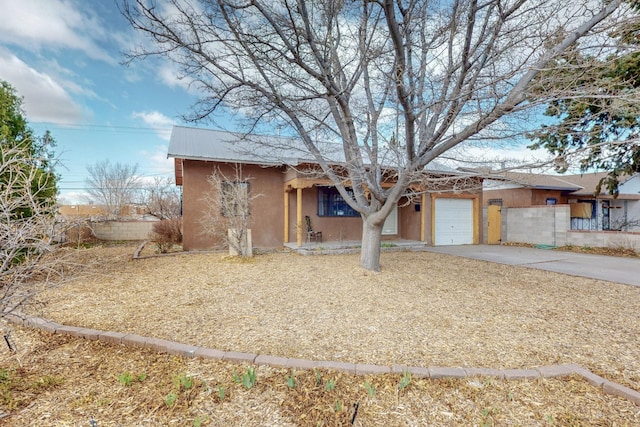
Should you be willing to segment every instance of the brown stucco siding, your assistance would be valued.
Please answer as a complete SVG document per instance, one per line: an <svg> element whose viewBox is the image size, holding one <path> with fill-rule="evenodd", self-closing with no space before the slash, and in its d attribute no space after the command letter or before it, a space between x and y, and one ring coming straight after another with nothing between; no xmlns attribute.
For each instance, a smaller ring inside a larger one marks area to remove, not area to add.
<svg viewBox="0 0 640 427"><path fill-rule="evenodd" d="M242 165L242 179L249 181L250 197L260 195L251 201L250 211L253 246L258 247L271 248L281 246L284 232L283 225L284 210L283 193L283 171L279 168L264 168L254 165ZM235 176L234 165L209 162L184 160L183 165L183 219L184 239L183 246L185 250L203 250L221 246L221 242L211 237L203 235L200 231L200 225L205 207L202 199L204 194L210 189L207 179L217 166L226 176L231 177Z"/></svg>
<svg viewBox="0 0 640 427"><path fill-rule="evenodd" d="M406 202L406 198L399 201L398 212L398 237L402 239L411 240L420 240L421 224L421 216L423 213L423 206L418 202L417 204L412 202L405 206ZM420 211L416 211L416 206L420 205Z"/></svg>
<svg viewBox="0 0 640 427"><path fill-rule="evenodd" d="M302 217L304 222L304 216L309 216L314 230L322 232L323 241L360 240L362 233L362 222L360 217L322 217L318 216L318 190L316 186L303 189L302 196ZM297 206L297 193L295 189L289 192L289 241L294 243L297 239L297 228L296 224ZM302 241L306 241L306 229L303 229ZM303 228L307 226L303 223Z"/></svg>
<svg viewBox="0 0 640 427"><path fill-rule="evenodd" d="M513 188L515 189L493 190L488 190L484 192L484 200L483 205L486 207L491 199L502 199L502 206L509 207L525 207L541 205L546 205L546 198L555 198L558 204L564 204L568 203L567 197L559 190L548 190L524 188Z"/></svg>

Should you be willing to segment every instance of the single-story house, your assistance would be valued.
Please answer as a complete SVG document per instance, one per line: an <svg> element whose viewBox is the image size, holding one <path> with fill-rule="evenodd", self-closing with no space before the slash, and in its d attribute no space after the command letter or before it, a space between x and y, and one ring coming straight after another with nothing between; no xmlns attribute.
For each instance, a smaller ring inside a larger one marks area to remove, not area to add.
<svg viewBox="0 0 640 427"><path fill-rule="evenodd" d="M571 230L595 230L640 231L640 174L622 178L619 187L619 193L616 198L603 188L600 193L596 195L596 188L601 179L607 175L603 172L566 175L551 175L528 173L505 172L498 174L492 174L491 178L483 180L483 206L497 205L507 207L527 207L545 205L569 204L571 208Z"/></svg>
<svg viewBox="0 0 640 427"><path fill-rule="evenodd" d="M246 182L250 193L255 196L250 199L251 230L253 246L260 248L277 248L286 243L295 243L301 247L307 240L305 218L309 217L314 230L322 231L322 241L359 241L362 235L362 221L359 215L345 202L329 179L318 173L318 164L302 149L296 149L296 140L278 137L251 136L251 144L245 135L223 131L179 126L174 126L172 133L167 156L174 159L176 184L182 186L183 248L187 250L205 250L221 244L201 231L204 206L203 195L212 189L207 179L217 169L227 177L233 177L238 166L242 181ZM422 192L416 197L402 199L386 221L383 232L383 240L407 240L423 242L428 245L449 244L476 244L481 241L482 205L481 180L440 166L439 170L426 169L425 175L462 177L475 183L467 191L454 188L454 179L449 189L441 188L436 192ZM260 141L269 143L263 146Z"/></svg>

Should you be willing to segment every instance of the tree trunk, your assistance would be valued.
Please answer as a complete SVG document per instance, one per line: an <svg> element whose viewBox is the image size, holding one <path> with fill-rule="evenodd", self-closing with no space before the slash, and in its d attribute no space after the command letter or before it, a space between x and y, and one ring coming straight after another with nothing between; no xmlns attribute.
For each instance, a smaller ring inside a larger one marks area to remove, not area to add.
<svg viewBox="0 0 640 427"><path fill-rule="evenodd" d="M376 271L380 271L381 236L382 234L383 223L377 225L372 222L370 218L363 218L363 226L362 241L360 263L361 267L368 270Z"/></svg>

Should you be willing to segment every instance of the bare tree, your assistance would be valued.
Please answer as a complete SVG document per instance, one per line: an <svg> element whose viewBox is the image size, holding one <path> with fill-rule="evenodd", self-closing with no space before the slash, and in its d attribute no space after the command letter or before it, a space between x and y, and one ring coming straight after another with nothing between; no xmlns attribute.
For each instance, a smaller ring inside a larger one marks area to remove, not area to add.
<svg viewBox="0 0 640 427"><path fill-rule="evenodd" d="M251 240L249 234L251 215L250 209L251 201L260 196L260 194L251 194L250 189L250 177L242 178L241 165L235 165L234 172L231 176L225 175L220 169L216 169L208 178L209 189L202 198L205 206L200 222L204 234L213 237L218 241L229 247L230 253L245 256L252 256Z"/></svg>
<svg viewBox="0 0 640 427"><path fill-rule="evenodd" d="M560 60L568 49L587 51L595 58L613 53L606 33L631 15L624 0L567 2L558 0L457 0L445 1L415 0L344 1L264 0L169 0L159 3L142 0L122 0L121 11L134 28L146 34L153 42L129 53L129 60L158 56L169 58L181 67L182 75L204 94L189 119L208 119L216 109L229 109L247 121L248 133L266 124L279 127L285 134L298 137L306 154L314 159L351 207L363 217L361 264L366 269L379 270L381 234L384 221L400 198L422 181L424 166L465 142L483 139L491 143L515 136L518 114L533 110L553 100L576 95L555 84L545 85L545 78L570 78L571 73L585 73L588 67L575 68ZM333 156L326 144L335 143L341 148L340 156ZM598 87L580 89L596 93ZM383 185L385 180L394 182L394 186Z"/></svg>
<svg viewBox="0 0 640 427"><path fill-rule="evenodd" d="M53 204L43 201L41 192L47 192L47 184L39 181L48 178L32 165L37 161L26 146L11 147L0 143L0 317L4 317L20 307L28 300L43 289L54 284L61 275L61 263L46 257L56 248L52 241L54 234L54 225Z"/></svg>
<svg viewBox="0 0 640 427"><path fill-rule="evenodd" d="M173 178L155 177L152 183L143 189L142 202L145 206L148 213L157 217L162 220L167 219L179 218L181 215L181 197L179 188L175 186Z"/></svg>
<svg viewBox="0 0 640 427"><path fill-rule="evenodd" d="M140 185L140 179L137 175L138 164L133 165L123 164L118 162L113 164L107 159L88 166L89 177L85 179L85 189L95 202L104 206L110 216L117 217L122 215L124 207L131 204L134 200Z"/></svg>

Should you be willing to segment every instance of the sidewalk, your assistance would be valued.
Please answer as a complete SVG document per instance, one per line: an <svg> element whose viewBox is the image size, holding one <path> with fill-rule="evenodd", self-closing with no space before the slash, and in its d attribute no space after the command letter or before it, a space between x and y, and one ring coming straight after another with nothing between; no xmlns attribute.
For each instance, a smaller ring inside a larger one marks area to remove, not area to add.
<svg viewBox="0 0 640 427"><path fill-rule="evenodd" d="M640 259L586 254L552 250L537 249L528 247L493 245L463 245L459 246L447 246L425 247L423 250L511 265L521 266L618 283L636 286L640 286Z"/></svg>

